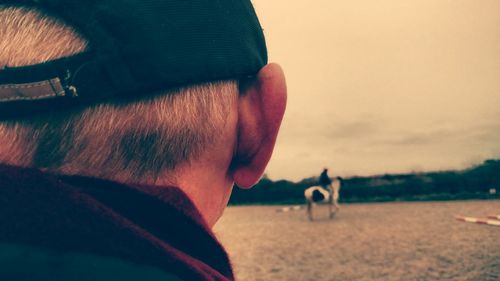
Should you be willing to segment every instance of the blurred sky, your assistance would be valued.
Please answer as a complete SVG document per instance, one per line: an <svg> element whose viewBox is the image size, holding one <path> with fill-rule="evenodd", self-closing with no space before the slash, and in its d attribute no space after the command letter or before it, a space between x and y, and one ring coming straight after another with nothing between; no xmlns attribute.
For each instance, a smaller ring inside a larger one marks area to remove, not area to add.
<svg viewBox="0 0 500 281"><path fill-rule="evenodd" d="M452 169L460 169L490 158L500 158L500 0L351 0L347 1L325 0L300 1L296 0L253 0L254 5L266 35L270 60L282 64L287 78L289 95L287 111L274 155L267 172L272 179L298 180L319 174L324 166L331 168L331 176L338 175L344 176Z"/></svg>

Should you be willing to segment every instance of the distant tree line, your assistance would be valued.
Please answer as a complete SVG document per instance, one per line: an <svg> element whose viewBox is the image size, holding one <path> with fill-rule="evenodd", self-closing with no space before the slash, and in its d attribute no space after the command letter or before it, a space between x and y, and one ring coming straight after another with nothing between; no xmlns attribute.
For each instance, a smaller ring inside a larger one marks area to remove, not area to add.
<svg viewBox="0 0 500 281"><path fill-rule="evenodd" d="M483 198L500 198L500 160L486 160L481 164L462 171L447 171L420 173L396 174L388 174L364 177L357 176L343 179L340 195L340 202L364 202L406 200L445 200ZM284 180L274 181L264 176L256 186L249 190L235 189L230 199L230 204L299 204L304 202L303 193L306 188L313 185L318 185L318 178L314 177L304 179L298 182L292 182ZM491 194L490 189L498 190L496 194Z"/></svg>

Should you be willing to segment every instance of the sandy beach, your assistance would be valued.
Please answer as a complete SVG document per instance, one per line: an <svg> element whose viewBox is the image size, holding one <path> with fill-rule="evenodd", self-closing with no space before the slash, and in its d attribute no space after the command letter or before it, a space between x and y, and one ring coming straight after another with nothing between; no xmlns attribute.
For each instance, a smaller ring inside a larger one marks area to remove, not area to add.
<svg viewBox="0 0 500 281"><path fill-rule="evenodd" d="M453 216L460 215L483 217L489 214L500 213L500 201L474 201L355 204L342 205L340 211L332 221L327 218L327 210L325 205L315 209L316 220L312 222L308 221L304 210L282 213L275 211L283 206L247 206L229 207L224 215L215 227L215 232L226 247L233 262L238 280L243 281L272 280L332 280L478 280L485 281L500 280L500 227L481 225L456 221Z"/></svg>

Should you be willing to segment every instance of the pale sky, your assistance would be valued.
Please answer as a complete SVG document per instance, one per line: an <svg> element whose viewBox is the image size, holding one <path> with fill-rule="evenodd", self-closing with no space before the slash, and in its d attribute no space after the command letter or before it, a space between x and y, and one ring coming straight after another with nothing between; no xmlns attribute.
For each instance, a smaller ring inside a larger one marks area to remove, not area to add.
<svg viewBox="0 0 500 281"><path fill-rule="evenodd" d="M286 75L289 95L287 111L275 152L267 171L272 179L297 180L319 174L323 167L329 167L332 175L345 176L464 168L490 158L500 158L500 0L347 0L343 1L329 0L253 0L254 5L266 35L270 61L281 63Z"/></svg>

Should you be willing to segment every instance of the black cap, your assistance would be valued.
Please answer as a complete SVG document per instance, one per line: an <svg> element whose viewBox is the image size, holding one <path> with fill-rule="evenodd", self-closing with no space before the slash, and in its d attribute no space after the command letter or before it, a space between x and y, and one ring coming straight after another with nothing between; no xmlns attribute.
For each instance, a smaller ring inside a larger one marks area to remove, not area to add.
<svg viewBox="0 0 500 281"><path fill-rule="evenodd" d="M69 23L89 41L91 47L88 52L35 65L19 67L0 66L0 119L4 119L65 108L69 105L85 104L116 96L137 96L174 87L209 81L239 78L254 75L267 63L267 52L263 33L250 0L31 0L0 0L0 4L32 5L58 17Z"/></svg>

